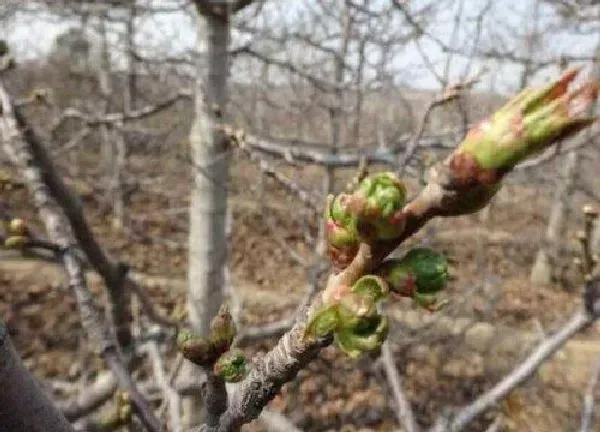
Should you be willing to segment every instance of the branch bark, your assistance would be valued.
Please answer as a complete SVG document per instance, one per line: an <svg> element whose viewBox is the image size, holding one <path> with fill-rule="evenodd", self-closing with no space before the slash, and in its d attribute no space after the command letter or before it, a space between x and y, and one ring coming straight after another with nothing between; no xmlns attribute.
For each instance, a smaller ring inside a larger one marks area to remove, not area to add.
<svg viewBox="0 0 600 432"><path fill-rule="evenodd" d="M0 395L0 430L14 432L42 432L50 430L54 432L72 432L75 431L60 411L55 407L50 399L44 392L31 374L23 365L20 357L16 352L4 325L0 321L0 384L2 388Z"/></svg>

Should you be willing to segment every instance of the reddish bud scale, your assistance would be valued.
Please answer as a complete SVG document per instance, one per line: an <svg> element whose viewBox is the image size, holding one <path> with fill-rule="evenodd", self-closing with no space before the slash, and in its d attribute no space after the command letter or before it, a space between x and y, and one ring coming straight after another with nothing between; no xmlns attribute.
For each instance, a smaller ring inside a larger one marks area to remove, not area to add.
<svg viewBox="0 0 600 432"><path fill-rule="evenodd" d="M488 186L492 186L501 180L506 171L498 169L485 169L481 167L475 156L467 153L457 152L450 157L449 164L449 168L452 174L454 184L459 187Z"/></svg>
<svg viewBox="0 0 600 432"><path fill-rule="evenodd" d="M485 186L500 180L503 174L528 157L545 149L558 140L571 136L591 124L596 119L586 116L586 112L595 101L598 95L598 85L589 81L571 92L568 88L578 74L579 69L571 69L556 80L540 88L528 88L517 95L487 119L481 122L468 133L450 161L459 182L474 184ZM464 153L474 157L476 164L471 160L455 159Z"/></svg>
<svg viewBox="0 0 600 432"><path fill-rule="evenodd" d="M327 255L330 261L336 268L341 269L346 268L352 261L358 252L359 245L354 246L346 248L337 248L330 244L329 243L327 251Z"/></svg>

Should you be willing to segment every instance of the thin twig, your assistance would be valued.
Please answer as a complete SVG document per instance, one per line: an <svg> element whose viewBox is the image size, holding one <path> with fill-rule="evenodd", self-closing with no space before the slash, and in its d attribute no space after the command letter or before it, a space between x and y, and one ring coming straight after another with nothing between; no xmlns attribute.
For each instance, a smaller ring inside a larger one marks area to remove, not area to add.
<svg viewBox="0 0 600 432"><path fill-rule="evenodd" d="M182 432L181 414L180 407L180 398L178 394L172 386L165 372L164 362L157 343L152 341L147 344L146 349L151 361L153 373L157 383L161 389L164 396L164 399L168 407L169 419L169 430L173 432Z"/></svg>
<svg viewBox="0 0 600 432"><path fill-rule="evenodd" d="M311 209L316 212L320 211L317 198L311 193L305 190L298 184L286 176L275 169L270 163L255 152L251 151L247 144L245 135L242 131L233 129L226 126L221 126L224 132L236 146L246 154L249 159L257 163L262 173L267 176L272 178L289 191L295 195L306 205Z"/></svg>
<svg viewBox="0 0 600 432"><path fill-rule="evenodd" d="M143 119L159 113L164 110L172 106L181 99L190 99L193 93L189 90L183 89L173 96L156 104L146 106L136 110L130 111L126 113L121 112L101 114L97 116L91 116L86 114L75 108L67 108L62 113L53 123L52 128L54 131L64 121L68 119L73 119L81 121L89 127L96 127L104 125L110 125L116 123L120 124Z"/></svg>
<svg viewBox="0 0 600 432"><path fill-rule="evenodd" d="M383 343L381 350L381 354L386 375L390 384L397 407L396 416L399 422L403 427L405 432L418 432L419 428L416 422L411 405L404 392L402 387L402 379L396 367L389 341Z"/></svg>
<svg viewBox="0 0 600 432"><path fill-rule="evenodd" d="M117 388L117 382L114 375L110 372L101 372L92 384L86 385L84 389L72 400L60 403L59 406L65 416L69 421L73 422L85 416L98 408L108 400L113 395Z"/></svg>
<svg viewBox="0 0 600 432"><path fill-rule="evenodd" d="M533 375L538 368L543 363L561 348L571 337L589 326L596 319L597 315L591 315L584 309L577 311L565 325L555 334L541 341L527 358L517 366L506 376L490 389L482 394L474 401L457 412L450 422L450 430L454 432L461 431L477 417L506 396L512 390ZM596 304L597 309L600 304Z"/></svg>
<svg viewBox="0 0 600 432"><path fill-rule="evenodd" d="M584 404L581 415L581 421L580 432L587 432L591 431L594 423L594 418L595 392L600 376L600 360L598 360L595 365L587 387L584 399Z"/></svg>
<svg viewBox="0 0 600 432"><path fill-rule="evenodd" d="M434 99L427 106L420 120L417 128L407 145L405 150L398 159L397 172L399 176L402 176L407 165L413 156L422 137L424 132L430 115L436 107L440 106L458 97L458 93L448 93Z"/></svg>

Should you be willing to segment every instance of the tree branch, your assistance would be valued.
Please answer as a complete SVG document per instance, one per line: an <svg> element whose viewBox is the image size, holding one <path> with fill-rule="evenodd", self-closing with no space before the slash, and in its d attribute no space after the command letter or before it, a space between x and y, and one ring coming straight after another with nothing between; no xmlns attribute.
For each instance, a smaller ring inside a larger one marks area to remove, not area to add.
<svg viewBox="0 0 600 432"><path fill-rule="evenodd" d="M589 432L593 426L594 418L594 409L595 399L594 394L596 390L597 384L600 378L600 361L597 361L591 376L584 398L584 406L582 410L580 432Z"/></svg>
<svg viewBox="0 0 600 432"><path fill-rule="evenodd" d="M558 332L542 341L523 362L517 366L505 377L490 389L482 394L474 401L457 412L448 423L451 431L456 432L462 430L478 416L502 399L511 391L534 374L541 364L553 355L574 335L586 328L596 320L600 311L600 301L596 298L592 312L585 309L578 310ZM595 284L600 286L600 281L596 279Z"/></svg>
<svg viewBox="0 0 600 432"><path fill-rule="evenodd" d="M10 159L20 169L40 216L46 227L50 241L61 247L61 258L67 274L69 284L76 298L83 326L89 338L116 377L121 388L129 393L135 411L147 428L154 432L163 430L160 424L154 416L150 407L139 392L129 373L118 344L109 326L103 321L88 289L84 275L83 264L76 252L77 247L72 240L71 226L65 218L53 196L49 184L53 184L64 201L67 197L66 188L56 175L52 176L48 170L51 165L49 160L30 128L22 130L26 125L12 105L9 97L3 86L0 85L0 135L3 146ZM85 225L80 209L76 209L81 218L75 221L83 224L75 227L81 230ZM67 200L68 205L75 204Z"/></svg>
<svg viewBox="0 0 600 432"><path fill-rule="evenodd" d="M384 369L389 382L392 389L392 393L394 397L397 407L396 415L405 432L418 432L419 428L414 418L412 408L406 396L402 387L402 379L396 367L389 341L385 341L382 346L381 351Z"/></svg>
<svg viewBox="0 0 600 432"><path fill-rule="evenodd" d="M4 324L0 320L0 384L3 388L0 392L0 430L14 432L42 432L50 430L54 432L73 432L73 428L59 410L53 404L31 374L24 366L11 341Z"/></svg>

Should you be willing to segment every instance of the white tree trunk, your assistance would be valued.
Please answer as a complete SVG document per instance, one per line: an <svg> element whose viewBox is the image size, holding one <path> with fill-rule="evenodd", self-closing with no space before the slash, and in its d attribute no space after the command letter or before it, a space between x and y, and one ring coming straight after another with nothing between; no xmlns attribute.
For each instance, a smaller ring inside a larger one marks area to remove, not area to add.
<svg viewBox="0 0 600 432"><path fill-rule="evenodd" d="M199 334L206 335L212 318L217 312L223 298L224 273L227 251L226 233L227 189L229 158L227 143L222 134L218 132L217 127L223 120L228 96L226 83L229 73L228 47L230 36L229 17L198 14L198 22L197 45L200 56L197 72L196 88L195 115L190 134L190 142L193 164L193 180L191 194L190 208L188 313L194 330ZM200 397L192 397L184 401L184 429L201 423L202 402ZM192 367L189 363L187 369Z"/></svg>

